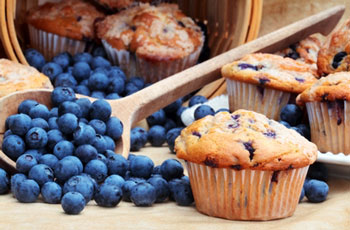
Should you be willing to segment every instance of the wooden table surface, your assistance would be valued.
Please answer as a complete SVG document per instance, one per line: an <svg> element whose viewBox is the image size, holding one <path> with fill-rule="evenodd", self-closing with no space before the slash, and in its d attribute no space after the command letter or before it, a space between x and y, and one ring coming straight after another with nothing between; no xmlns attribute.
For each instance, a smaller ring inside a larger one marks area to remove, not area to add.
<svg viewBox="0 0 350 230"><path fill-rule="evenodd" d="M82 229L86 230L109 229L189 229L193 230L198 229L257 229L262 230L266 229L270 230L279 229L303 229L308 230L315 229L319 230L324 229L332 229L341 230L350 229L350 180L337 178L331 178L328 183L330 187L330 192L326 201L322 203L316 204L309 203L305 200L297 207L296 211L292 217L279 220L261 222L257 221L231 221L207 216L197 212L194 206L186 207L177 206L174 202L169 202L158 204L144 208L136 207L131 203L121 201L116 208L104 208L97 206L95 202L91 201L79 215L66 215L63 211L60 205L55 205L45 204L40 200L35 203L29 204L20 203L9 194L0 196L0 230L29 229L37 229L35 230L48 229L52 230L61 229ZM170 153L167 147L157 148L147 147L135 154L140 154L147 155L153 159L156 165L160 164L165 160L176 156Z"/></svg>

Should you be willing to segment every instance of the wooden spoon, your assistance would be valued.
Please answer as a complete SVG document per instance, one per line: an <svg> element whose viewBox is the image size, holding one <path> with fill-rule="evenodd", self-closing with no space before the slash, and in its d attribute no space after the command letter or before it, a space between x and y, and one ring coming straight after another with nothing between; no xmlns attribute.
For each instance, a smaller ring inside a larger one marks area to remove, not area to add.
<svg viewBox="0 0 350 230"><path fill-rule="evenodd" d="M345 9L342 5L335 7L287 26L244 45L238 47L200 64L183 71L156 83L130 96L121 99L109 101L112 108L112 116L116 116L123 122L124 130L122 137L116 144L116 152L121 154L127 158L130 148L130 130L132 125L179 98L219 78L220 76L220 68L224 65L240 58L246 54L256 52L275 52L314 33L319 32L326 35L333 29L341 17ZM0 133L5 133L5 121L8 116L17 113L18 106L24 99L33 99L50 106L50 90L31 90L27 91L17 92L0 99ZM10 170L15 168L15 163L0 151L0 164ZM82 95L77 95L77 98L86 97ZM89 98L92 101L97 99Z"/></svg>

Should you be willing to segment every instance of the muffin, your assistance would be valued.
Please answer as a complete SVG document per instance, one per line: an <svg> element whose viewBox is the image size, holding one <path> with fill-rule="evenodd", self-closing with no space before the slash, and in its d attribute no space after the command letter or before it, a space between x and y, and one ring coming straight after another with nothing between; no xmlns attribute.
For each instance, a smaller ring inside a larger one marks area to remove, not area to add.
<svg viewBox="0 0 350 230"><path fill-rule="evenodd" d="M350 18L341 26L333 32L331 33L322 47L319 52L317 62L318 69L320 76L325 76L332 73L344 71L349 71L350 67L350 56L347 54L350 54Z"/></svg>
<svg viewBox="0 0 350 230"><path fill-rule="evenodd" d="M288 57L293 59L299 61L309 64L314 72L317 72L317 58L319 50L321 46L321 42L319 38L315 35L312 35L302 40L301 41L291 45L287 48L283 50L276 53L276 54L284 57Z"/></svg>
<svg viewBox="0 0 350 230"><path fill-rule="evenodd" d="M186 161L191 185L197 210L207 215L235 220L269 220L287 217L292 215L298 203L300 194L309 165L316 161L317 147L295 131L287 128L274 120L270 120L261 114L245 110L238 110L233 113L223 112L218 113L214 116L208 116L193 123L182 131L180 136L175 140L175 149L177 157Z"/></svg>
<svg viewBox="0 0 350 230"><path fill-rule="evenodd" d="M301 105L306 105L310 125L311 137L311 141L315 143L321 152L343 153L346 155L350 155L350 121L348 117L350 114L350 72L338 72L322 78L302 93L297 98L297 103Z"/></svg>
<svg viewBox="0 0 350 230"><path fill-rule="evenodd" d="M155 82L191 66L195 64L199 56L204 41L204 37L200 27L197 26L191 18L187 17L179 10L177 5L173 4L162 3L157 6L153 6L148 4L143 4L120 12L111 16L107 16L104 20L97 23L97 36L101 39L103 44L110 59L114 64L118 64L128 76L139 76L144 78L148 82Z"/></svg>
<svg viewBox="0 0 350 230"><path fill-rule="evenodd" d="M131 7L136 6L140 3L149 3L158 2L155 0L93 0L92 2L96 4L104 10L108 12L109 13L117 12L128 8Z"/></svg>
<svg viewBox="0 0 350 230"><path fill-rule="evenodd" d="M39 72L34 68L29 66L23 65L16 62L11 61L7 59L0 59L0 98L14 92L28 89L45 88L52 88L49 78Z"/></svg>
<svg viewBox="0 0 350 230"><path fill-rule="evenodd" d="M50 59L57 54L66 51L73 55L80 52L84 52L87 47L88 43L95 39L94 30L94 21L105 16L92 5L87 2L80 0L66 0L54 3L48 2L40 6L36 9L31 10L27 18L29 28L30 42L32 47L37 49L44 55L46 59Z"/></svg>
<svg viewBox="0 0 350 230"><path fill-rule="evenodd" d="M248 54L241 59L232 63L226 65L222 67L221 72L227 83L227 90L229 97L229 105L231 112L240 109L247 109L261 113L272 119L278 120L281 109L288 103L293 101L298 93L300 93L317 80L315 76L316 72L312 71L310 65L288 58L284 58L280 56L271 54L255 53L257 54Z"/></svg>

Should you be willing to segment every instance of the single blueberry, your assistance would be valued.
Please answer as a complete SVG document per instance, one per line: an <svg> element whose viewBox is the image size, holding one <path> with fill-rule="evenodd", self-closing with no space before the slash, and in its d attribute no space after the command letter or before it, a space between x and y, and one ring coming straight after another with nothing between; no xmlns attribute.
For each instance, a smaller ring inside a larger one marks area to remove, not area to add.
<svg viewBox="0 0 350 230"><path fill-rule="evenodd" d="M315 179L327 182L328 180L328 170L325 164L320 162L315 162L314 164L310 165L307 175L307 178L311 179Z"/></svg>
<svg viewBox="0 0 350 230"><path fill-rule="evenodd" d="M62 73L57 76L56 77L54 81L54 86L57 87L68 87L73 88L77 86L78 84L78 83L74 77L69 73Z"/></svg>
<svg viewBox="0 0 350 230"><path fill-rule="evenodd" d="M107 121L106 126L107 126L106 133L109 137L110 137L115 141L119 140L123 132L123 125L121 121L116 117L112 117Z"/></svg>
<svg viewBox="0 0 350 230"><path fill-rule="evenodd" d="M133 151L137 151L143 147L147 143L148 137L148 133L144 128L140 127L136 127L132 129L130 135L130 150Z"/></svg>
<svg viewBox="0 0 350 230"><path fill-rule="evenodd" d="M163 125L166 121L166 117L165 113L163 109L161 109L157 111L146 118L146 120L149 126L151 127L155 125Z"/></svg>
<svg viewBox="0 0 350 230"><path fill-rule="evenodd" d="M53 154L60 160L67 156L69 156L73 155L75 149L73 144L72 143L72 142L65 140L61 140L63 141L58 142L55 146L53 150Z"/></svg>
<svg viewBox="0 0 350 230"><path fill-rule="evenodd" d="M42 153L40 149L27 149L23 155L28 154L32 155L36 160L38 163L40 159L41 158L43 153Z"/></svg>
<svg viewBox="0 0 350 230"><path fill-rule="evenodd" d="M89 99L85 98L82 98L78 99L74 102L77 103L80 107L80 108L82 115L81 117L86 118L88 118L89 114L90 106L91 108L91 103Z"/></svg>
<svg viewBox="0 0 350 230"><path fill-rule="evenodd" d="M88 177L80 175L76 175L74 176L73 176L68 180L64 183L63 190L63 194L65 194L69 192L77 192L83 195L86 204L93 198L94 192L94 185L90 179Z"/></svg>
<svg viewBox="0 0 350 230"><path fill-rule="evenodd" d="M103 99L107 96L106 95L103 91L95 91L91 92L90 98L91 97L99 99Z"/></svg>
<svg viewBox="0 0 350 230"><path fill-rule="evenodd" d="M94 119L90 121L89 124L96 132L98 134L104 135L106 131L106 124L102 121L98 119Z"/></svg>
<svg viewBox="0 0 350 230"><path fill-rule="evenodd" d="M140 90L134 83L130 82L125 84L124 95L127 96L131 95L131 94L135 93Z"/></svg>
<svg viewBox="0 0 350 230"><path fill-rule="evenodd" d="M106 122L110 118L111 112L111 108L110 104L107 101L100 99L98 100L97 100L92 103L89 111L90 119L98 119Z"/></svg>
<svg viewBox="0 0 350 230"><path fill-rule="evenodd" d="M53 107L50 111L49 116L49 118L54 117L58 117L58 108L57 107Z"/></svg>
<svg viewBox="0 0 350 230"><path fill-rule="evenodd" d="M124 91L125 86L125 82L123 78L118 76L112 78L110 78L109 81L108 89L107 89L109 93L118 93L116 94L121 95Z"/></svg>
<svg viewBox="0 0 350 230"><path fill-rule="evenodd" d="M47 145L47 146L49 150L53 150L54 146L60 141L65 139L62 133L62 132L57 129L53 129L51 130L47 133L48 138Z"/></svg>
<svg viewBox="0 0 350 230"><path fill-rule="evenodd" d="M157 199L156 190L153 185L143 182L144 183L139 183L133 187L132 187L131 191L130 196L131 201L137 206L143 206L141 207L151 206L156 200Z"/></svg>
<svg viewBox="0 0 350 230"><path fill-rule="evenodd" d="M105 99L113 100L122 98L116 93L111 93L107 95L106 95Z"/></svg>
<svg viewBox="0 0 350 230"><path fill-rule="evenodd" d="M88 79L86 79L82 81L81 80L80 85L84 85L84 86L88 87Z"/></svg>
<svg viewBox="0 0 350 230"><path fill-rule="evenodd" d="M58 159L55 155L51 154L45 154L41 156L38 161L40 163L38 164L43 164L47 165L51 168L54 169L56 165L59 160Z"/></svg>
<svg viewBox="0 0 350 230"><path fill-rule="evenodd" d="M32 119L31 123L33 128L34 127L38 127L44 129L46 131L50 130L49 129L49 126L47 121L42 118L34 118L35 119Z"/></svg>
<svg viewBox="0 0 350 230"><path fill-rule="evenodd" d="M288 104L282 108L280 114L280 119L287 122L292 126L296 126L297 125L301 122L303 114L302 110L296 105L294 104Z"/></svg>
<svg viewBox="0 0 350 230"><path fill-rule="evenodd" d="M157 175L161 175L160 170L160 165L156 166L153 168L152 176Z"/></svg>
<svg viewBox="0 0 350 230"><path fill-rule="evenodd" d="M82 62L86 62L86 63L90 64L92 60L92 55L90 53L84 52L82 53L78 53L73 56L73 59L74 63Z"/></svg>
<svg viewBox="0 0 350 230"><path fill-rule="evenodd" d="M110 70L108 72L108 77L111 79L118 77L122 78L125 81L123 82L127 81L127 79L124 72L118 67L116 66L112 66Z"/></svg>
<svg viewBox="0 0 350 230"><path fill-rule="evenodd" d="M181 107L182 103L182 98L177 99L175 102L174 102L170 104L164 108L164 112L168 115L176 113L179 108Z"/></svg>
<svg viewBox="0 0 350 230"><path fill-rule="evenodd" d="M84 124L85 123L79 123L78 127L76 129L73 134L73 138L75 142L75 145L92 144L94 139L96 138L96 133L92 126Z"/></svg>
<svg viewBox="0 0 350 230"><path fill-rule="evenodd" d="M74 88L75 93L81 94L83 95L90 96L91 93L88 87L84 85L81 84L75 87Z"/></svg>
<svg viewBox="0 0 350 230"><path fill-rule="evenodd" d="M97 133L93 139L92 138L91 145L95 147L98 152L102 153L106 151L107 149L106 142L103 135L98 134Z"/></svg>
<svg viewBox="0 0 350 230"><path fill-rule="evenodd" d="M10 183L9 181L9 177L6 171L1 168L0 169L0 194L6 194L9 190Z"/></svg>
<svg viewBox="0 0 350 230"><path fill-rule="evenodd" d="M169 130L166 135L166 137L167 143L169 148L172 153L175 153L174 148L175 143L175 139L180 135L183 128L172 128L174 129Z"/></svg>
<svg viewBox="0 0 350 230"><path fill-rule="evenodd" d="M184 170L182 165L178 160L174 159L168 159L163 162L160 167L160 172L163 178L169 181L175 178L181 178L183 174Z"/></svg>
<svg viewBox="0 0 350 230"><path fill-rule="evenodd" d="M6 118L5 123L5 129L9 129L10 124L12 123L15 116L16 115L18 114L13 114L15 115L11 115Z"/></svg>
<svg viewBox="0 0 350 230"><path fill-rule="evenodd" d="M99 67L109 67L111 66L110 62L103 57L101 56L94 56L94 57L91 62L91 65L92 69L95 69Z"/></svg>
<svg viewBox="0 0 350 230"><path fill-rule="evenodd" d="M27 61L29 65L34 67L39 71L41 71L42 67L44 66L46 62L44 56L38 51L34 49L30 48L31 49L26 49L24 54Z"/></svg>
<svg viewBox="0 0 350 230"><path fill-rule="evenodd" d="M61 116L64 114L69 113L73 114L78 118L82 117L82 113L80 107L80 105L75 102L70 101L66 101L62 103L61 103L58 108L58 115Z"/></svg>
<svg viewBox="0 0 350 230"><path fill-rule="evenodd" d="M84 164L88 163L89 161L97 158L97 154L98 154L97 150L92 145L88 144L83 144L76 148L74 155L78 157Z"/></svg>
<svg viewBox="0 0 350 230"><path fill-rule="evenodd" d="M175 121L171 119L167 118L165 122L164 127L166 130L166 131L170 131L169 130L177 127Z"/></svg>
<svg viewBox="0 0 350 230"><path fill-rule="evenodd" d="M197 96L193 96L190 100L189 103L189 107L191 107L196 104L203 104L203 103L208 101L209 100L205 97L201 95L195 95Z"/></svg>
<svg viewBox="0 0 350 230"><path fill-rule="evenodd" d="M135 77L131 77L128 79L128 83L132 83L140 90L144 88L145 84L145 83L144 79L140 77L134 76Z"/></svg>
<svg viewBox="0 0 350 230"><path fill-rule="evenodd" d="M346 55L347 57L347 53L343 51L338 53L334 56L332 64L332 67L335 69L337 69L340 64L344 58Z"/></svg>
<svg viewBox="0 0 350 230"><path fill-rule="evenodd" d="M75 215L80 213L85 207L85 200L82 194L81 194L77 192L69 192L63 195L61 202L61 205L65 213L69 214L73 214Z"/></svg>
<svg viewBox="0 0 350 230"><path fill-rule="evenodd" d="M310 128L306 125L304 124L300 124L296 126L300 131L300 134L306 138L306 139L310 140L311 138Z"/></svg>
<svg viewBox="0 0 350 230"><path fill-rule="evenodd" d="M305 187L305 195L310 202L315 203L319 203L325 201L327 197L329 191L329 187L328 186L325 182L313 179L312 179L308 181L306 186Z"/></svg>
<svg viewBox="0 0 350 230"><path fill-rule="evenodd" d="M37 200L40 193L40 188L37 182L33 180L29 179L25 179L21 181L18 181L17 185L14 187L15 189L14 195L19 202L26 203L32 203L36 201Z"/></svg>
<svg viewBox="0 0 350 230"><path fill-rule="evenodd" d="M96 158L98 160L102 161L103 162L107 165L108 164L108 160L107 159L103 154L99 153Z"/></svg>
<svg viewBox="0 0 350 230"><path fill-rule="evenodd" d="M18 112L19 114L22 113L29 115L29 112L31 108L39 104L37 101L29 99L22 101L19 106L18 108Z"/></svg>
<svg viewBox="0 0 350 230"><path fill-rule="evenodd" d="M55 82L55 78L60 74L64 71L63 70L61 66L56 63L52 62L48 62L42 67L41 71L44 75L48 76L50 80L52 83Z"/></svg>
<svg viewBox="0 0 350 230"><path fill-rule="evenodd" d="M138 155L136 156L130 160L130 170L132 175L136 177L147 178L149 178L153 171L154 164L152 160L148 157L143 155Z"/></svg>
<svg viewBox="0 0 350 230"><path fill-rule="evenodd" d="M107 89L109 83L109 79L108 79L107 75L106 75L102 73L95 73L91 75L90 76L88 80L88 86L90 90L95 91L103 91Z"/></svg>
<svg viewBox="0 0 350 230"><path fill-rule="evenodd" d="M169 196L170 192L168 182L160 176L153 176L146 181L153 186L156 190L156 197L157 197L155 202L160 203L166 200Z"/></svg>
<svg viewBox="0 0 350 230"><path fill-rule="evenodd" d="M109 176L105 179L104 183L107 184L113 185L122 188L125 182L124 178L119 175L115 174L113 174Z"/></svg>
<svg viewBox="0 0 350 230"><path fill-rule="evenodd" d="M129 163L122 155L118 154L109 154L111 155L107 156L108 161L107 165L108 169L108 173L109 175L116 174L122 176L123 178L126 172L129 168ZM108 150L104 153L109 152L113 152L109 150Z"/></svg>
<svg viewBox="0 0 350 230"><path fill-rule="evenodd" d="M16 169L21 173L28 173L30 169L38 163L36 159L33 155L29 154L23 154L17 159L16 164Z"/></svg>
<svg viewBox="0 0 350 230"><path fill-rule="evenodd" d="M54 107L55 106L59 106L62 102L67 101L74 101L76 97L74 92L72 88L66 87L56 87L52 92L51 97L51 101Z"/></svg>
<svg viewBox="0 0 350 230"><path fill-rule="evenodd" d="M26 146L30 148L36 149L43 148L45 147L48 141L48 137L46 132L44 129L37 127L33 127L35 128L32 128L26 133L25 138Z"/></svg>
<svg viewBox="0 0 350 230"><path fill-rule="evenodd" d="M77 157L73 156L68 156L58 161L54 169L54 173L56 178L59 183L63 183L67 180L73 176L78 175L83 172L83 166L81 162Z"/></svg>
<svg viewBox="0 0 350 230"><path fill-rule="evenodd" d="M211 107L208 105L200 105L200 106L196 108L194 112L194 116L195 120L197 120L206 117L204 116L213 115L215 114L215 112L212 107Z"/></svg>
<svg viewBox="0 0 350 230"><path fill-rule="evenodd" d="M161 146L166 142L166 130L163 126L157 125L155 125L151 127L148 132L148 139L152 146L160 147Z"/></svg>
<svg viewBox="0 0 350 230"><path fill-rule="evenodd" d="M30 170L28 174L28 178L34 180L41 186L47 182L55 180L54 179L54 173L52 169L48 166L43 164L36 164L38 165L34 165Z"/></svg>
<svg viewBox="0 0 350 230"><path fill-rule="evenodd" d="M13 194L15 198L15 194L16 188L19 184L20 183L28 178L27 177L25 174L19 173L17 173L11 176L10 184L11 190L11 191Z"/></svg>
<svg viewBox="0 0 350 230"><path fill-rule="evenodd" d="M25 143L21 137L16 135L10 135L5 138L4 139L2 145L2 151L11 159L15 161L17 160L17 158L25 152L26 147Z"/></svg>
<svg viewBox="0 0 350 230"><path fill-rule="evenodd" d="M103 182L106 177L107 177L108 173L108 169L105 163L102 161L95 159L90 161L85 165L84 172L88 174L93 178L99 183Z"/></svg>
<svg viewBox="0 0 350 230"><path fill-rule="evenodd" d="M64 52L59 54L54 57L53 57L52 61L57 64L61 66L64 71L71 63L72 65L73 60L71 54L68 53L68 52Z"/></svg>
<svg viewBox="0 0 350 230"><path fill-rule="evenodd" d="M95 201L96 201L97 205L105 207L115 207L121 200L123 196L123 194L122 189L118 186L113 185L104 183L105 184L100 185L94 197Z"/></svg>
<svg viewBox="0 0 350 230"><path fill-rule="evenodd" d="M194 200L190 184L187 180L178 179L174 179L170 181L169 182L170 194L172 198L173 199L174 199L177 204L181 206L187 206L191 205L194 201Z"/></svg>
<svg viewBox="0 0 350 230"><path fill-rule="evenodd" d="M131 191L133 187L137 185L138 184L134 181L130 180L126 180L124 184L122 186L123 196L123 200L129 202L131 202L130 195L131 197Z"/></svg>
<svg viewBox="0 0 350 230"><path fill-rule="evenodd" d="M29 116L34 119L35 118L43 118L44 120L48 120L49 118L50 112L47 107L48 106L41 104L39 104L32 107L29 112Z"/></svg>
<svg viewBox="0 0 350 230"><path fill-rule="evenodd" d="M108 75L110 67L99 67L97 68L92 71L91 71L90 75L97 73L101 73L105 75Z"/></svg>
<svg viewBox="0 0 350 230"><path fill-rule="evenodd" d="M98 46L94 47L94 48L92 52L93 57L100 57L98 56L102 57L106 57L107 55L103 47L101 46Z"/></svg>
<svg viewBox="0 0 350 230"><path fill-rule="evenodd" d="M17 114L13 116L11 121L9 124L9 128L13 134L21 136L25 135L32 126L32 120L28 115L24 114Z"/></svg>
<svg viewBox="0 0 350 230"><path fill-rule="evenodd" d="M70 113L66 113L58 118L57 123L60 131L64 134L70 134L74 132L78 126L78 119L74 114Z"/></svg>
<svg viewBox="0 0 350 230"><path fill-rule="evenodd" d="M3 138L4 139L8 136L13 134L11 130L8 130L4 133Z"/></svg>
<svg viewBox="0 0 350 230"><path fill-rule="evenodd" d="M114 151L115 147L115 143L113 139L110 137L106 135L105 134L104 138L106 142L106 148L107 150L111 150Z"/></svg>
<svg viewBox="0 0 350 230"><path fill-rule="evenodd" d="M85 79L89 79L90 75L91 69L88 63L86 62L78 62L74 64L73 69L73 75L78 82L79 80L79 82Z"/></svg>
<svg viewBox="0 0 350 230"><path fill-rule="evenodd" d="M41 193L43 200L45 203L56 204L60 203L62 195L62 190L61 186L54 182L48 182L44 184L41 189Z"/></svg>

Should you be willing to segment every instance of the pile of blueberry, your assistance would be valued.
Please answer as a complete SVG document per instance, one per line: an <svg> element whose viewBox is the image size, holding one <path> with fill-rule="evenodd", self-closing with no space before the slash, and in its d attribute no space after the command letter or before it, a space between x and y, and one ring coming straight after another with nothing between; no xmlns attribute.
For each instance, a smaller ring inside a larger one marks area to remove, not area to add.
<svg viewBox="0 0 350 230"><path fill-rule="evenodd" d="M54 57L50 62L46 62L44 56L35 49L29 49L25 51L25 56L29 64L37 69L50 78L51 83L55 87L68 87L73 88L76 93L101 99L118 99L121 97L130 95L148 86L141 77L132 77L127 79L123 71L118 66L112 66L110 62L106 59L106 53L102 47L97 47L91 54L86 52L77 54L73 56L66 52L61 53Z"/></svg>

